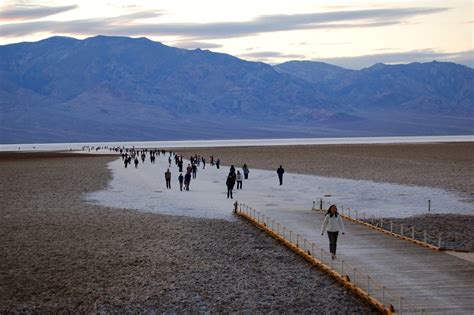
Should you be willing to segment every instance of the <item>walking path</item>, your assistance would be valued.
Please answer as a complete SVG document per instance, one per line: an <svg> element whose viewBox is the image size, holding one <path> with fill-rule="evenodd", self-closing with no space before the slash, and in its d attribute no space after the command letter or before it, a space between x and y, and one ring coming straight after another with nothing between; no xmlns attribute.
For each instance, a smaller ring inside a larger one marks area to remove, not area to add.
<svg viewBox="0 0 474 315"><path fill-rule="evenodd" d="M354 266L368 274L377 282L403 295L407 304L415 305L431 313L462 314L474 314L474 263L442 252L438 252L387 235L371 229L359 224L344 220L347 234L339 236L336 265L341 259L348 265ZM307 210L274 210L270 211L262 209L260 212L292 230L294 238L297 232L303 238L329 249L327 235L321 236L320 229L324 216L323 212Z"/></svg>

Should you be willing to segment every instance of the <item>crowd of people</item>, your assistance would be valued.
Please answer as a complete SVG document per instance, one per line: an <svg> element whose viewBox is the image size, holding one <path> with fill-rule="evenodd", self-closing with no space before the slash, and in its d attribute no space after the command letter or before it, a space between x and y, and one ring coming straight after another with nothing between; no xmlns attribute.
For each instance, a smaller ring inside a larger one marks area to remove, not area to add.
<svg viewBox="0 0 474 315"><path fill-rule="evenodd" d="M175 152L162 149L136 149L134 148L116 147L109 150L120 153L125 169L133 163L134 167L138 169L140 162L144 164L148 156L151 164L155 164L156 156L164 155L168 155L168 167L164 175L166 189L172 189L171 183L172 177L171 168L173 161L179 173L178 180L180 191L189 191L191 180L197 178L198 169L206 170L206 161L205 157L195 154L189 157L186 168L184 168L185 163L183 155L180 155ZM227 189L227 198L233 199L233 191L236 185L236 190L243 190L243 180L248 180L250 171L247 164L243 164L241 170L236 170L235 166L231 165L225 182ZM209 160L210 166L214 166L220 170L220 159L210 155ZM283 178L284 170L281 166L276 170L280 185L283 185Z"/></svg>

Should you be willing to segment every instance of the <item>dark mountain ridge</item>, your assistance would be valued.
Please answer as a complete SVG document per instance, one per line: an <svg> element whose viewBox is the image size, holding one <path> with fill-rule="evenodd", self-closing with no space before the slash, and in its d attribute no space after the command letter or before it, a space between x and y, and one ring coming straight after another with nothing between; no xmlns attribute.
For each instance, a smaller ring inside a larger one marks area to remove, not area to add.
<svg viewBox="0 0 474 315"><path fill-rule="evenodd" d="M83 40L64 37L54 37L32 43L22 43L0 46L0 143L76 141L196 139L279 137L301 137L409 134L456 134L472 132L473 91L472 82L472 69L454 64L413 64L402 67L379 65L359 71L349 70L321 63L307 62L291 62L273 67L264 63L246 61L229 55L203 50L186 50L171 47L143 38L97 36ZM419 112L418 125L407 120L411 112ZM433 129L446 116L452 118L440 129ZM401 114L396 117L391 114L385 118L386 110Z"/></svg>

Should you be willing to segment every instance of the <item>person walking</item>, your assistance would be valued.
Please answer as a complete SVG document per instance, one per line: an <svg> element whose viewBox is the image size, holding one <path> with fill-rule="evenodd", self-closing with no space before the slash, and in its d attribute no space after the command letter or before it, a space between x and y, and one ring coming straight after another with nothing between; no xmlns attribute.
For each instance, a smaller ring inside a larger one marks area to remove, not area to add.
<svg viewBox="0 0 474 315"><path fill-rule="evenodd" d="M138 168L139 161L137 157L135 157L134 162L135 168Z"/></svg>
<svg viewBox="0 0 474 315"><path fill-rule="evenodd" d="M178 178L180 189L180 191L183 191L183 185L184 177L181 172L180 175L179 174Z"/></svg>
<svg viewBox="0 0 474 315"><path fill-rule="evenodd" d="M327 231L329 242L330 251L332 259L336 258L337 241L339 232L340 230L344 236L345 233L343 221L337 210L336 205L331 205L327 211L322 226L321 235L324 235L324 232Z"/></svg>
<svg viewBox="0 0 474 315"><path fill-rule="evenodd" d="M277 172L279 180L280 185L284 184L283 183L283 175L285 171L284 170L281 165L280 166L277 170Z"/></svg>
<svg viewBox="0 0 474 315"><path fill-rule="evenodd" d="M241 173L239 172L241 171L237 171L236 178L237 186L237 190L242 189L242 181L243 177Z"/></svg>
<svg viewBox="0 0 474 315"><path fill-rule="evenodd" d="M233 193L232 195L233 188L235 184L235 173L230 172L228 176L226 181L227 191L227 198L229 198L233 199Z"/></svg>
<svg viewBox="0 0 474 315"><path fill-rule="evenodd" d="M220 159L217 159L216 163L214 164L216 164L216 168L219 169L220 167Z"/></svg>
<svg viewBox="0 0 474 315"><path fill-rule="evenodd" d="M184 181L185 189L187 191L189 191L189 189L191 178L191 173L189 172L188 171L184 177Z"/></svg>
<svg viewBox="0 0 474 315"><path fill-rule="evenodd" d="M203 169L205 169L206 163L206 161L204 157L202 157Z"/></svg>
<svg viewBox="0 0 474 315"><path fill-rule="evenodd" d="M244 176L244 179L248 179L249 169L247 165L248 164L244 164L242 168Z"/></svg>
<svg viewBox="0 0 474 315"><path fill-rule="evenodd" d="M195 179L196 179L197 173L197 167L196 163L193 163L192 166L192 178Z"/></svg>
<svg viewBox="0 0 474 315"><path fill-rule="evenodd" d="M167 171L165 173L166 188L169 189L171 189L171 173L169 169L167 169Z"/></svg>

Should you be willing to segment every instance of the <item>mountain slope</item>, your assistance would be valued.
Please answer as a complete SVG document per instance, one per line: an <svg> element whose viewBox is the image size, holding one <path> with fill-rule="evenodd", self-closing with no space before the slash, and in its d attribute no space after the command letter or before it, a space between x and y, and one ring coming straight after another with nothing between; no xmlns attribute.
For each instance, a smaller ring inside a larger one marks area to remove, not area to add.
<svg viewBox="0 0 474 315"><path fill-rule="evenodd" d="M444 62L418 63L399 65L391 65L377 64L371 67L357 71L352 71L318 62L306 61L302 62L294 61L275 66L276 71L280 71L319 85L320 89L340 105L349 106L355 110L368 111L388 110L405 111L428 114L466 115L474 113L474 70L468 67L453 63Z"/></svg>
<svg viewBox="0 0 474 315"><path fill-rule="evenodd" d="M285 73L302 79L317 84L323 83L329 81L336 80L354 71L352 70L346 69L326 63L314 61L289 61L284 63L273 66L275 70L281 73Z"/></svg>
<svg viewBox="0 0 474 315"><path fill-rule="evenodd" d="M310 62L290 62L275 67L262 63L245 61L229 55L202 50L186 50L171 47L143 38L97 36L83 40L63 37L54 37L34 43L22 43L0 46L0 143L130 140L201 139L228 138L354 136L429 134L460 134L473 132L472 114L473 100L472 69L453 64L437 63L391 66L379 65L359 71L349 70L326 64Z"/></svg>

